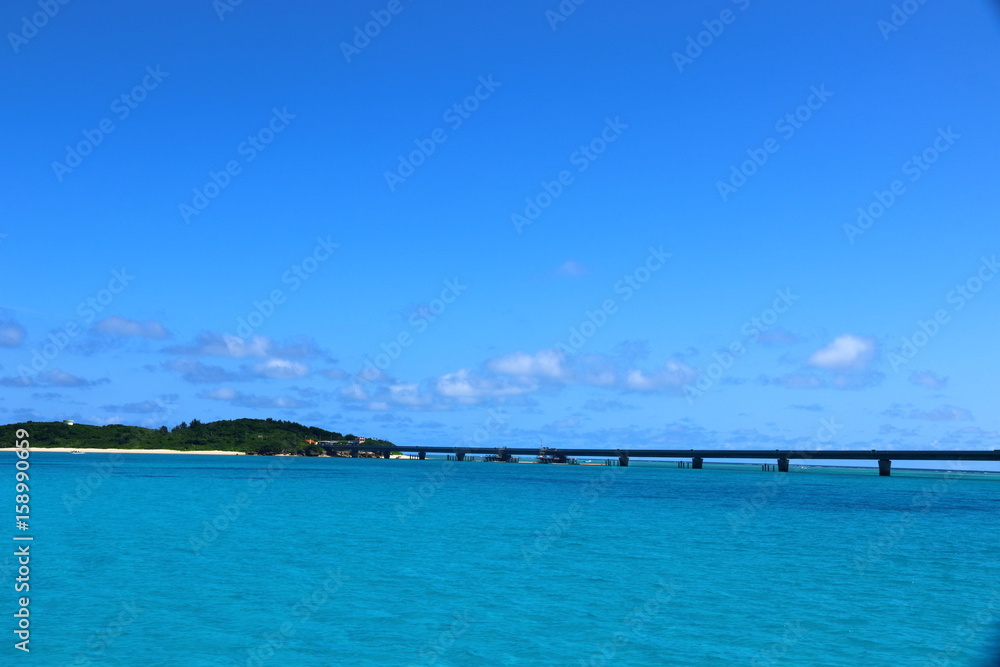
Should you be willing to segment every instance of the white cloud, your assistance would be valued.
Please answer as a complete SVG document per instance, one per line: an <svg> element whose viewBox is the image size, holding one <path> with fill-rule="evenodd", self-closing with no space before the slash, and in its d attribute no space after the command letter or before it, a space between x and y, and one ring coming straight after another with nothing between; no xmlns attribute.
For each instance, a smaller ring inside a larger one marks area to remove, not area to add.
<svg viewBox="0 0 1000 667"><path fill-rule="evenodd" d="M239 407L269 409L295 409L313 407L312 403L289 397L281 396L273 398L243 393L229 387L220 387L210 391L202 392L199 397L208 399L225 401Z"/></svg>
<svg viewBox="0 0 1000 667"><path fill-rule="evenodd" d="M352 384L342 388L339 393L344 400L353 401L363 401L368 400L369 396L360 384Z"/></svg>
<svg viewBox="0 0 1000 667"><path fill-rule="evenodd" d="M421 392L418 383L400 383L388 386L389 400L396 405L411 407L421 407L430 404L430 399Z"/></svg>
<svg viewBox="0 0 1000 667"><path fill-rule="evenodd" d="M321 352L312 341L301 341L295 344L280 346L271 338L260 335L253 335L248 338L223 333L201 332L193 344L167 347L164 351L172 354L218 356L236 358L270 358L274 357L295 358L307 358L321 356Z"/></svg>
<svg viewBox="0 0 1000 667"><path fill-rule="evenodd" d="M436 390L440 395L467 403L478 402L481 398L511 396L529 393L538 389L537 383L528 378L511 381L507 381L486 377L472 373L469 369L462 369L456 372L447 374L437 379Z"/></svg>
<svg viewBox="0 0 1000 667"><path fill-rule="evenodd" d="M813 353L808 360L808 365L819 368L835 371L858 371L866 369L873 362L875 355L875 339L867 337L861 337L850 334L845 334L835 338L833 342Z"/></svg>
<svg viewBox="0 0 1000 667"><path fill-rule="evenodd" d="M0 378L0 385L16 387L38 387L45 386L78 387L92 386L109 382L107 379L92 381L68 373L57 367L48 371L35 375L12 376Z"/></svg>
<svg viewBox="0 0 1000 667"><path fill-rule="evenodd" d="M922 411L914 409L910 414L910 418L934 421L968 421L973 419L973 415L969 410L949 405L943 405L931 410Z"/></svg>
<svg viewBox="0 0 1000 667"><path fill-rule="evenodd" d="M208 391L201 394L202 397L217 400L233 400L240 394L235 389L228 387L221 387Z"/></svg>
<svg viewBox="0 0 1000 667"><path fill-rule="evenodd" d="M309 367L305 364L284 359L270 359L253 366L253 373L259 377L274 379L292 379L306 376L309 372Z"/></svg>
<svg viewBox="0 0 1000 667"><path fill-rule="evenodd" d="M945 387L948 382L948 378L939 376L930 371L920 371L912 373L909 377L909 381L914 385L927 387L933 389L939 389Z"/></svg>
<svg viewBox="0 0 1000 667"><path fill-rule="evenodd" d="M625 377L624 384L625 388L636 391L657 391L665 389L679 390L684 386L694 381L697 376L697 370L678 360L669 360L663 368L652 373L647 373L638 369L629 370Z"/></svg>
<svg viewBox="0 0 1000 667"><path fill-rule="evenodd" d="M495 373L506 375L560 379L566 377L567 371L564 365L564 353L560 350L553 349L540 351L533 355L518 351L514 353L494 358L486 362L486 367Z"/></svg>
<svg viewBox="0 0 1000 667"><path fill-rule="evenodd" d="M159 322L153 321L141 322L114 316L97 321L93 326L93 330L101 333L124 337L136 337L152 339L160 339L167 338L171 335Z"/></svg>
<svg viewBox="0 0 1000 667"><path fill-rule="evenodd" d="M26 331L24 327L15 321L10 320L0 322L0 347L17 347L21 345L26 336Z"/></svg>

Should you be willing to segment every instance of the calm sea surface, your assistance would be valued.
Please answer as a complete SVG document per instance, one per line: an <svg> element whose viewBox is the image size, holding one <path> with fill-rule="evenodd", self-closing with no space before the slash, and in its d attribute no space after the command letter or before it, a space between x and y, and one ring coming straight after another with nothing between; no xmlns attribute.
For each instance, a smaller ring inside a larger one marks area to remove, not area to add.
<svg viewBox="0 0 1000 667"><path fill-rule="evenodd" d="M1000 475L894 472L881 479L873 470L800 469L784 474L726 464L695 470L659 465L619 467L214 456L66 454L36 452L32 457L31 655L13 651L13 621L8 613L0 664L221 666L319 665L985 665L1000 624ZM3 609L15 609L12 546L0 558ZM14 454L2 453L0 475L13 493Z"/></svg>

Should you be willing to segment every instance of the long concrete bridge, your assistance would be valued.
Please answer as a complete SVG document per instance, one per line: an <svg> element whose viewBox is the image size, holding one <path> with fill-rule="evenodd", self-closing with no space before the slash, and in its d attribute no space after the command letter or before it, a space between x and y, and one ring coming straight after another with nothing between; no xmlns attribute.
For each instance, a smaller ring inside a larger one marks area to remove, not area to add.
<svg viewBox="0 0 1000 667"><path fill-rule="evenodd" d="M387 459L393 451L417 453L419 459L425 459L427 453L440 453L453 454L458 461L463 461L466 454L484 454L493 456L499 461L507 461L516 456L535 456L556 463L565 463L569 457L617 458L620 466L627 466L631 457L674 459L691 459L691 468L701 469L705 459L747 459L776 461L778 472L788 472L790 460L829 460L877 461L880 476L890 476L892 461L989 461L1000 462L1000 450L745 450L696 449L682 450L650 449L633 450L615 449L564 448L451 447L437 446L367 446L362 443L348 445L332 442L319 442L325 449L336 451L349 451L354 458L362 451L380 453Z"/></svg>

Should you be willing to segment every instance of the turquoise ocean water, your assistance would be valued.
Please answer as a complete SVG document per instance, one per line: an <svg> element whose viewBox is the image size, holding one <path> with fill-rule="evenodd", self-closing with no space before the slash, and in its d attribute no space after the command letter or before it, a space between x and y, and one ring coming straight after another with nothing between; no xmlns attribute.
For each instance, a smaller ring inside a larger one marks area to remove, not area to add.
<svg viewBox="0 0 1000 667"><path fill-rule="evenodd" d="M871 470L794 469L791 473L762 472L758 466L709 465L703 470L638 464L627 468L400 460L34 453L32 463L31 655L14 652L11 615L1 664L226 666L247 665L985 665L1000 624L1000 475L895 472L881 479ZM14 609L12 547L0 559L3 608ZM13 490L14 455L2 453L0 469Z"/></svg>

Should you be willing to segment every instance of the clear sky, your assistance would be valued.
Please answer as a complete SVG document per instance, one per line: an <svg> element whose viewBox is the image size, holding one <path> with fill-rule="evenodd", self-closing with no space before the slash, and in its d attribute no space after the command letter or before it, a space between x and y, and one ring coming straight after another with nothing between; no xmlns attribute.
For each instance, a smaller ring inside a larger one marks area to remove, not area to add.
<svg viewBox="0 0 1000 667"><path fill-rule="evenodd" d="M761 2L754 0L670 3L533 0L486 3L417 0L275 3L198 0L93 3L17 0L1 9L5 127L0 177L4 216L0 224L0 421L49 420L172 426L182 421L274 417L406 443L621 447L998 448L998 156L1000 152L1000 12L989 2Z"/></svg>

